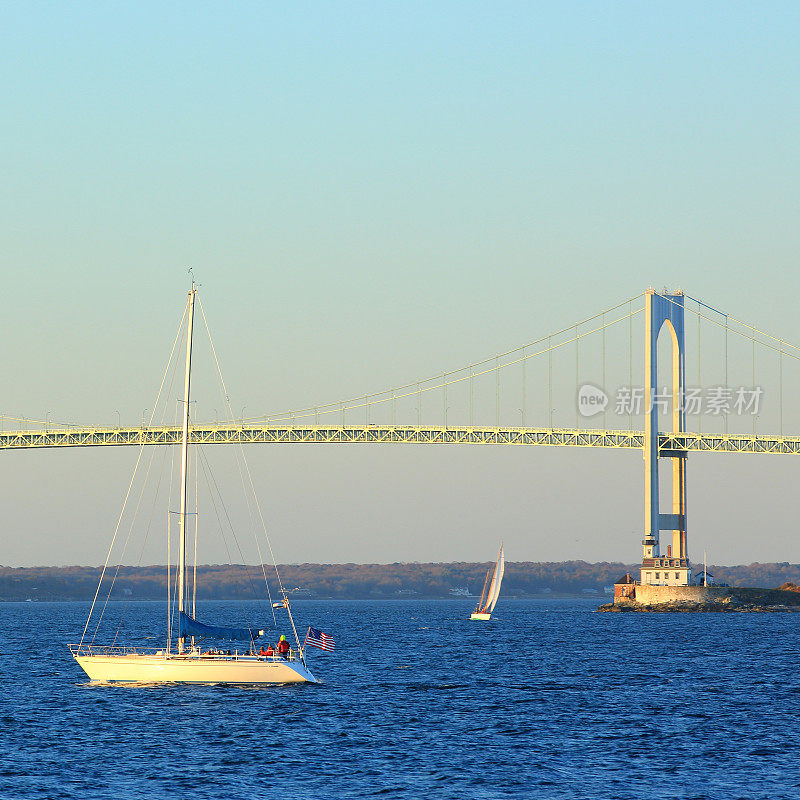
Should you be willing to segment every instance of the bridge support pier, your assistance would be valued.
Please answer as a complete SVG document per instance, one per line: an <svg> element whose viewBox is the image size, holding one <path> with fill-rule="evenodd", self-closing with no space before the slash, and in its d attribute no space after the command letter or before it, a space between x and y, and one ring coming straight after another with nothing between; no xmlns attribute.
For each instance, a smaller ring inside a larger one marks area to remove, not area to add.
<svg viewBox="0 0 800 800"><path fill-rule="evenodd" d="M661 330L665 325L670 333L672 348L672 432L677 433L685 432L685 359L684 296L682 292L670 293L658 293L650 288L645 296L645 421L644 444L645 478L645 532L641 573L641 583L651 585L688 585L691 574L687 551L686 496L686 450L659 451L659 410L664 407L668 398L658 392L658 341ZM659 482L659 462L668 457L672 462L672 496L670 513L660 513ZM672 531L672 544L668 547L666 556L661 554L660 535L662 531Z"/></svg>

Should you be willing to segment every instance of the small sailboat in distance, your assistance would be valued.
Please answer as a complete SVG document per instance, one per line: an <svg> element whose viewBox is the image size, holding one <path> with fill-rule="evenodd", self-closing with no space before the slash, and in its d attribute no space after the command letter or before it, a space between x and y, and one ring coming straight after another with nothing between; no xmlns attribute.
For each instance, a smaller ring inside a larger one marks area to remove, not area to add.
<svg viewBox="0 0 800 800"><path fill-rule="evenodd" d="M472 620L489 620L496 604L498 599L505 566L505 561L502 542L501 544L497 560L493 568L491 566L487 572L482 593L481 598L470 618Z"/></svg>

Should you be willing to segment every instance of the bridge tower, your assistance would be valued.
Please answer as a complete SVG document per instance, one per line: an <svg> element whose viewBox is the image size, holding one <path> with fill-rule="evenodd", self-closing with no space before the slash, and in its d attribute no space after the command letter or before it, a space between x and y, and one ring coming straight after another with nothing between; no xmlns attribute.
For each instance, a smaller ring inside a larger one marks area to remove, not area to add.
<svg viewBox="0 0 800 800"><path fill-rule="evenodd" d="M682 292L669 293L665 290L660 293L650 288L645 295L645 416L644 449L645 473L645 533L640 583L651 585L688 585L691 574L687 551L686 498L686 451L659 451L659 401L666 400L658 392L658 341L661 330L666 326L670 335L672 347L672 432L685 432L685 353L684 296ZM670 513L660 513L659 492L659 464L661 459L672 459L672 496ZM668 546L666 557L660 553L660 535L662 531L672 531L672 544Z"/></svg>

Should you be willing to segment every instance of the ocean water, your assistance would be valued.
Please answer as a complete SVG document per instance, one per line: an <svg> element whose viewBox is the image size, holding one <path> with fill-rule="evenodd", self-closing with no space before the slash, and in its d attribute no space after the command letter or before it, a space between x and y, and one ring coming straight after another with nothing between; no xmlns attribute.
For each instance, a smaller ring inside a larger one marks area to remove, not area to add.
<svg viewBox="0 0 800 800"><path fill-rule="evenodd" d="M312 668L324 682L321 686L246 688L231 686L91 686L74 662L65 644L79 639L88 605L80 603L3 603L0 639L0 798L320 798L636 798L800 798L800 614L596 614L596 600L519 601L502 599L491 623L469 622L470 601L298 602L294 607L300 628L312 624L336 636L336 654L311 651ZM130 640L162 630L164 610L159 603L130 603L124 617ZM228 615L229 605L205 603L197 613L203 619Z"/></svg>

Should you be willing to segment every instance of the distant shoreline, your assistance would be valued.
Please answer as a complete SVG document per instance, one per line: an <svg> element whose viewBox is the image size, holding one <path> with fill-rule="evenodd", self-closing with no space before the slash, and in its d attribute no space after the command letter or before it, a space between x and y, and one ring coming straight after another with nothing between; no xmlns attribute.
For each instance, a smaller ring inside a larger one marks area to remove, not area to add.
<svg viewBox="0 0 800 800"><path fill-rule="evenodd" d="M384 564L294 564L278 565L284 585L293 599L460 599L470 603L481 591L489 562L415 563ZM638 572L637 565L612 562L565 561L561 562L507 562L503 590L504 596L523 598L570 597L602 598L609 595L614 582L627 572ZM80 601L93 598L102 568L81 566L51 567L0 567L0 601ZM198 567L198 600L251 600L265 595L263 574L261 565L203 565ZM107 570L100 596L116 600L163 600L167 571L165 564L136 567L112 565ZM786 582L800 583L800 565L783 562L732 566L708 565L716 579L734 587L754 586L777 587ZM266 569L272 594L277 590L273 569L270 564Z"/></svg>

